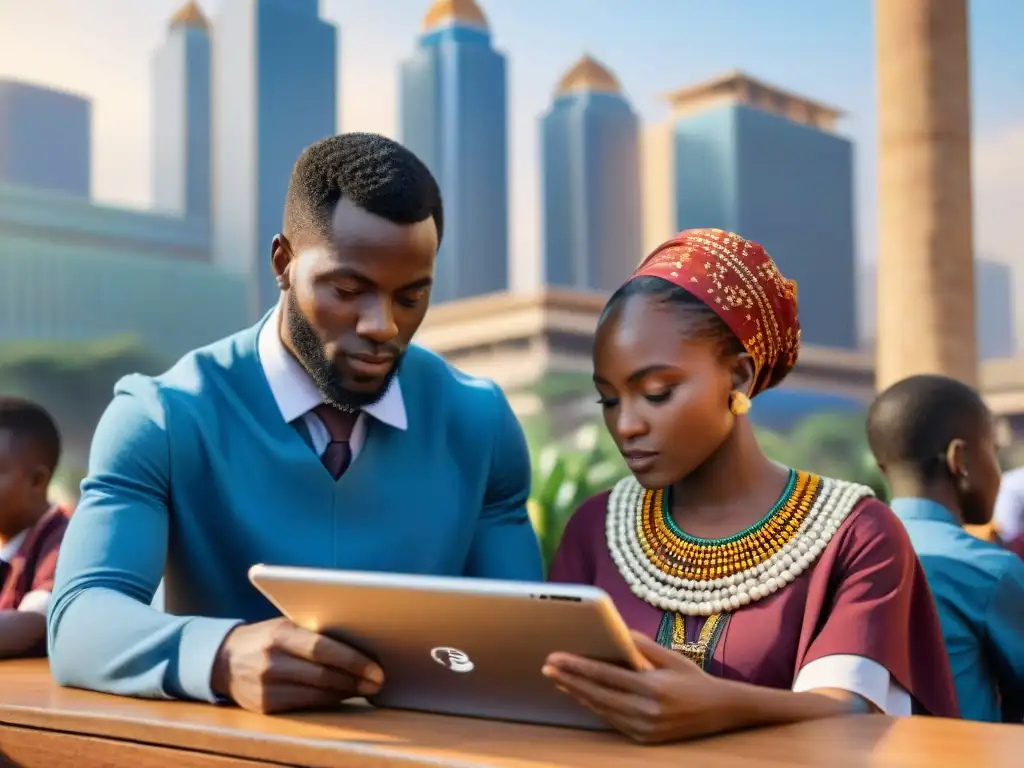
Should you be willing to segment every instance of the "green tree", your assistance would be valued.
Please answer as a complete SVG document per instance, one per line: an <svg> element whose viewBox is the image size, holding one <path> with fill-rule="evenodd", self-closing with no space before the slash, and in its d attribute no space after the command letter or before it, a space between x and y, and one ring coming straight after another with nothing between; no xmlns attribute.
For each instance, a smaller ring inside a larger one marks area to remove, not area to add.
<svg viewBox="0 0 1024 768"><path fill-rule="evenodd" d="M90 440L98 419L112 398L114 385L119 378L130 373L154 374L165 368L164 363L145 348L137 337L126 335L96 341L76 342L41 340L0 344L0 394L21 396L39 403L51 413L60 427L65 445L64 469L73 474L84 466Z"/></svg>
<svg viewBox="0 0 1024 768"><path fill-rule="evenodd" d="M867 485L873 489L880 498L887 500L889 496L887 486L875 462L867 441L864 414L841 414L830 412L822 412L805 417L793 428L787 439L790 444L792 466L824 475Z"/></svg>

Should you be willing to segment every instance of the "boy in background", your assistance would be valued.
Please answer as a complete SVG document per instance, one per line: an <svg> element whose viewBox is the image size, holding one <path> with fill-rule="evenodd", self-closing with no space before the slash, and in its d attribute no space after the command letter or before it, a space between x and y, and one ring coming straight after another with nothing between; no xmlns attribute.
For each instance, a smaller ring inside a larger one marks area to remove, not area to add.
<svg viewBox="0 0 1024 768"><path fill-rule="evenodd" d="M58 552L68 522L65 512L49 500L48 489L60 456L60 435L54 421L42 407L21 398L0 397L0 659L46 654L46 615L53 583Z"/></svg>

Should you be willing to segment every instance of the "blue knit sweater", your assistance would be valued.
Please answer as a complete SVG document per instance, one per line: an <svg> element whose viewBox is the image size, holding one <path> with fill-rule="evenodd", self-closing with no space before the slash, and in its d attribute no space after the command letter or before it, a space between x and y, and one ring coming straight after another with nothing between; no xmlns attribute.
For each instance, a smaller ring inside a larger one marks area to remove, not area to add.
<svg viewBox="0 0 1024 768"><path fill-rule="evenodd" d="M260 364L256 341L261 324L184 357L169 371L157 377L134 375L121 379L96 431L82 497L63 542L49 617L50 668L61 684L133 696L214 700L209 681L214 657L224 637L236 624L271 618L276 611L247 581L247 569L255 563L529 580L542 579L540 552L525 509L530 483L529 459L522 431L502 392L493 383L462 375L433 353L414 345L405 356L400 375L409 429L398 430L371 419L358 460L335 482L298 429L283 420ZM149 606L162 576L165 581L166 614Z"/></svg>

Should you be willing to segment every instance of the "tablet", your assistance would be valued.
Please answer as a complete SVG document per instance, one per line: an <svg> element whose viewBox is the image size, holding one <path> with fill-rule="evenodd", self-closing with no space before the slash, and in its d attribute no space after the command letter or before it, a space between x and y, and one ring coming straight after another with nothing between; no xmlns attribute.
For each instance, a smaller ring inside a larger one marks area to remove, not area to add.
<svg viewBox="0 0 1024 768"><path fill-rule="evenodd" d="M562 692L540 672L549 653L563 651L636 669L646 666L609 596L596 587L270 566L260 564L250 568L249 579L289 620L304 628L341 640L376 660L384 670L385 683L380 692L369 699L375 706L598 730L607 729L603 721Z"/></svg>

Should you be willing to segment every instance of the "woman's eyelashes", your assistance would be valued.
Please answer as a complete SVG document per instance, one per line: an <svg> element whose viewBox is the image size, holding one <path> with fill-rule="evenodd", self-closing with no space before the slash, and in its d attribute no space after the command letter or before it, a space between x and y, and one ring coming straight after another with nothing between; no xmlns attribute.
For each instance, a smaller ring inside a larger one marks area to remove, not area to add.
<svg viewBox="0 0 1024 768"><path fill-rule="evenodd" d="M653 393L647 393L643 396L650 402L656 404L664 403L671 397L673 390L670 388L661 392Z"/></svg>
<svg viewBox="0 0 1024 768"><path fill-rule="evenodd" d="M643 393L644 399L653 404L662 404L666 402L671 398L674 388L670 388L657 392ZM602 408L607 409L617 406L619 402L619 398L599 396L597 402Z"/></svg>

